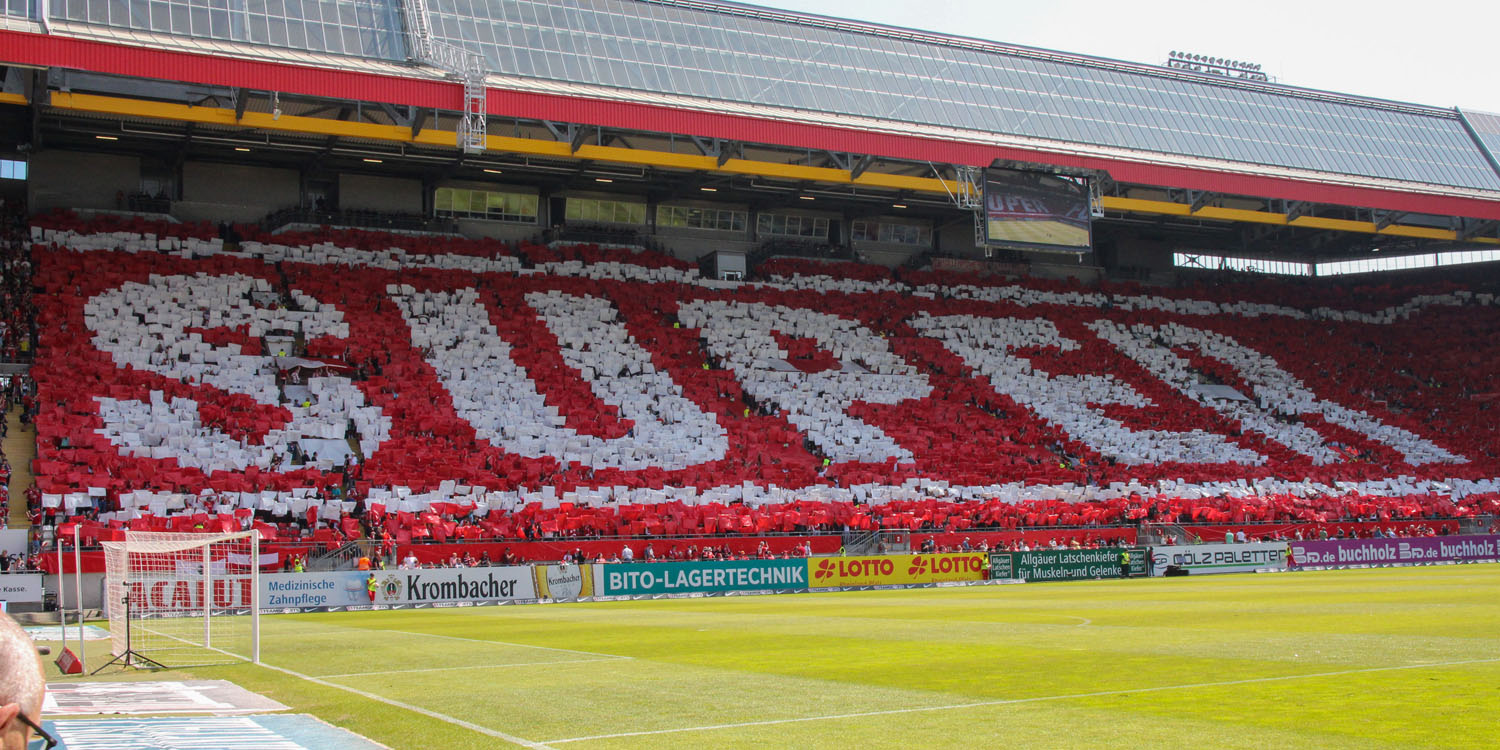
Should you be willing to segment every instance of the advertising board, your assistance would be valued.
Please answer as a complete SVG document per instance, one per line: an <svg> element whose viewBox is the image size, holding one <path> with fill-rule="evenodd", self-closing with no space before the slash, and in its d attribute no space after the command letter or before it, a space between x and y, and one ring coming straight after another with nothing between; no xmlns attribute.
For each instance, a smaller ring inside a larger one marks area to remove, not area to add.
<svg viewBox="0 0 1500 750"><path fill-rule="evenodd" d="M1294 541L1289 544L1294 567L1338 567L1411 564L1445 562L1470 562L1500 559L1500 536L1493 535L1464 536Z"/></svg>
<svg viewBox="0 0 1500 750"><path fill-rule="evenodd" d="M789 560L759 560L613 564L597 565L596 594L604 596L618 596L768 590L803 590L808 588L807 565L803 559Z"/></svg>
<svg viewBox="0 0 1500 750"><path fill-rule="evenodd" d="M1153 576L1162 576L1169 565L1185 569L1193 575L1248 572L1271 569L1277 570L1284 569L1287 544L1283 542L1264 542L1260 543L1227 544L1221 543L1181 546L1165 546L1153 547L1151 551L1151 572Z"/></svg>
<svg viewBox="0 0 1500 750"><path fill-rule="evenodd" d="M377 586L373 604L394 606L433 605L538 599L532 569L524 566L482 568L397 570L374 571ZM340 571L339 572L266 574L261 577L261 605L263 609L315 609L371 605L366 583L370 572Z"/></svg>
<svg viewBox="0 0 1500 750"><path fill-rule="evenodd" d="M0 600L11 602L42 602L43 596L42 573L7 573L0 576Z"/></svg>
<svg viewBox="0 0 1500 750"><path fill-rule="evenodd" d="M992 577L1042 581L1081 580L1120 577L1120 552L1130 551L1130 575L1145 576L1148 572L1146 549L1107 547L1095 549L1051 549L1017 552L1000 552L992 555Z"/></svg>
<svg viewBox="0 0 1500 750"><path fill-rule="evenodd" d="M538 565L533 567L538 598L556 601L575 601L580 598L593 596L595 576L592 565L563 565Z"/></svg>
<svg viewBox="0 0 1500 750"><path fill-rule="evenodd" d="M814 558L807 561L808 577L813 588L940 583L944 582L975 581L984 579L984 553L966 553L925 554Z"/></svg>

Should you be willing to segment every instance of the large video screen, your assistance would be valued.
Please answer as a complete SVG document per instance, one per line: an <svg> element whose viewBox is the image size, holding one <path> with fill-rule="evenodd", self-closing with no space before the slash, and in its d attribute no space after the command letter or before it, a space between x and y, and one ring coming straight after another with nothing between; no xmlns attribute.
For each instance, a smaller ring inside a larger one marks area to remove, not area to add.
<svg viewBox="0 0 1500 750"><path fill-rule="evenodd" d="M985 171L984 191L987 244L1022 249L1082 253L1091 250L1091 216L1088 184L1085 178L1066 177L1043 173L991 168Z"/></svg>

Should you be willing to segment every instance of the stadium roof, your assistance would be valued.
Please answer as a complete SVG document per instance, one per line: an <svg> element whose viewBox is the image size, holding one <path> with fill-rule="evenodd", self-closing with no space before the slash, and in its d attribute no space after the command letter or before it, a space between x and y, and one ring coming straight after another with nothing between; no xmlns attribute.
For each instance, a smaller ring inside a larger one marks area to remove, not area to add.
<svg viewBox="0 0 1500 750"><path fill-rule="evenodd" d="M1500 201L1500 172L1493 157L1500 138L1500 117L1378 100L733 4L678 0L428 0L433 35L481 54L491 71L490 113L733 138L821 149L843 137L843 150L982 166L997 158L1106 169L1118 180L1302 200L1332 200L1328 187L1345 189L1339 203L1495 219ZM431 70L407 66L401 0L244 0L241 4L204 0L52 0L48 25L54 39L89 39L159 51L174 50L436 82ZM1399 207L1369 191L1459 199L1444 205L1420 201ZM223 84L292 91L296 86L267 77ZM0 0L11 17L34 13L34 2ZM717 120L661 117L682 110L722 116ZM126 63L112 60L91 69L127 74ZM432 95L399 102L393 86L391 102L434 107ZM207 67L183 72L183 79L211 78ZM587 103L627 105L610 110ZM1284 186L1300 182L1301 194ZM1197 172L1196 184L1181 172Z"/></svg>

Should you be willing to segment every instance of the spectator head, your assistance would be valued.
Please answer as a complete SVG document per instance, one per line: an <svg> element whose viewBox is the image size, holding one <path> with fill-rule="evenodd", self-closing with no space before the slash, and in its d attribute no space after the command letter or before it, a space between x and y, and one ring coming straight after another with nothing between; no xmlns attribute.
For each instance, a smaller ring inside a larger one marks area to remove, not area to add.
<svg viewBox="0 0 1500 750"><path fill-rule="evenodd" d="M33 732L31 725L40 725L41 710L45 689L44 671L34 643L19 625L6 614L0 613L0 750L24 750Z"/></svg>

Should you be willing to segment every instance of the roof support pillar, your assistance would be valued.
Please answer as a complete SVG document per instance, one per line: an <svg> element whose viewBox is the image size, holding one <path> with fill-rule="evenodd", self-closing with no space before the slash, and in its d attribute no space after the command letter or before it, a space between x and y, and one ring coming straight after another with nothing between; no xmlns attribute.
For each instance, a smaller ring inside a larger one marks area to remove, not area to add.
<svg viewBox="0 0 1500 750"><path fill-rule="evenodd" d="M874 164L876 158L867 154L860 157L852 166L850 170L851 178L856 180Z"/></svg>
<svg viewBox="0 0 1500 750"><path fill-rule="evenodd" d="M1196 213L1203 208L1206 207L1217 194L1209 191L1189 191L1190 205L1190 213Z"/></svg>
<svg viewBox="0 0 1500 750"><path fill-rule="evenodd" d="M1457 241L1466 241L1482 235L1486 235L1494 233L1497 227L1500 227L1500 223L1492 220L1460 219L1459 226L1455 231Z"/></svg>

